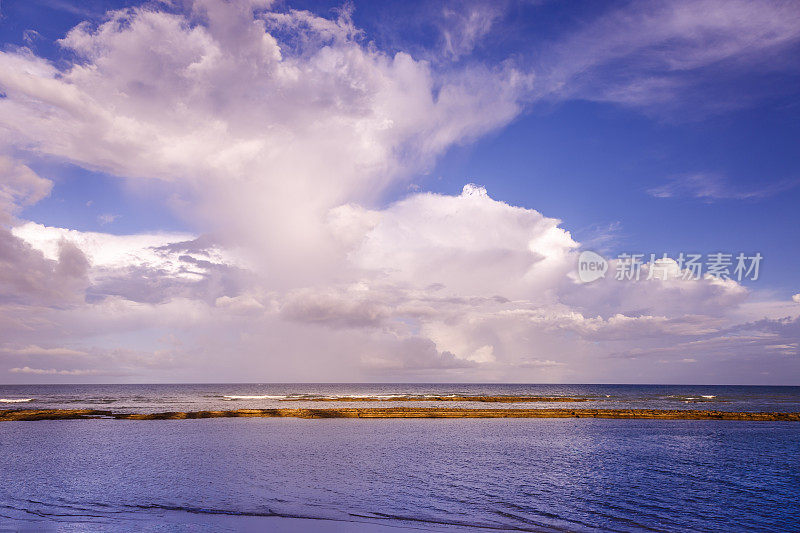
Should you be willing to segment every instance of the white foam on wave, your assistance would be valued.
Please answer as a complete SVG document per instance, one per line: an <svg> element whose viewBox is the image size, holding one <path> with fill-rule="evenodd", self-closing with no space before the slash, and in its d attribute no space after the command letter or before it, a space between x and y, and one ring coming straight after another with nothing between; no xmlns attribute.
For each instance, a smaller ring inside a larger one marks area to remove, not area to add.
<svg viewBox="0 0 800 533"><path fill-rule="evenodd" d="M282 399L287 397L283 395L223 395L223 400L231 401L238 400L247 400L270 399Z"/></svg>
<svg viewBox="0 0 800 533"><path fill-rule="evenodd" d="M34 401L34 399L32 398L22 398L12 399L0 398L0 403L24 403Z"/></svg>
<svg viewBox="0 0 800 533"><path fill-rule="evenodd" d="M716 395L701 395L703 398L710 399L716 398Z"/></svg>
<svg viewBox="0 0 800 533"><path fill-rule="evenodd" d="M379 395L367 394L361 393L363 394L344 394L325 396L316 396L298 397L297 400L309 399L336 400L345 400L353 398L361 399L362 398L373 398L377 400L389 400L395 398L403 398L409 396L405 394L387 394Z"/></svg>

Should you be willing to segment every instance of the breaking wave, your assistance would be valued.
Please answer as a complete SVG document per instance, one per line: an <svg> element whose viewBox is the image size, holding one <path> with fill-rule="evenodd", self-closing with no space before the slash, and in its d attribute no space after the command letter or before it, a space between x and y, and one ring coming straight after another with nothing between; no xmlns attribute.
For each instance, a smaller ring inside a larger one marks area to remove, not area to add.
<svg viewBox="0 0 800 533"><path fill-rule="evenodd" d="M272 399L276 399L277 400L287 398L283 395L224 395L222 399L227 401L246 400Z"/></svg>

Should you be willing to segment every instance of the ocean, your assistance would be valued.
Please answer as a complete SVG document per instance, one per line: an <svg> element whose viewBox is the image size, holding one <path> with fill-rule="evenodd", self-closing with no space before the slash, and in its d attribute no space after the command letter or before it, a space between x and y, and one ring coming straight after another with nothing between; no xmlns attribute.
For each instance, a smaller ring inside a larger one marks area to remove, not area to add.
<svg viewBox="0 0 800 533"><path fill-rule="evenodd" d="M367 531L799 531L800 523L800 423L700 420L502 419L350 419L218 418L193 420L58 420L0 423L0 531ZM132 412L279 407L312 404L315 397L350 397L523 395L590 398L589 404L612 408L681 409L685 408L746 411L800 411L800 387L561 385L214 385L118 385L0 386L1 409L89 408ZM543 402L542 407L560 406L559 402ZM510 404L479 406L502 409ZM476 402L452 402L466 407Z"/></svg>
<svg viewBox="0 0 800 533"><path fill-rule="evenodd" d="M324 398L372 397L387 400L394 397L457 396L525 396L578 398L588 400L580 403L580 408L621 409L703 409L733 411L800 412L800 387L681 385L586 385L454 384L166 384L138 385L0 385L0 409L16 408L35 409L105 409L117 412L144 412L305 407L321 407L320 403L312 400ZM498 408L525 407L556 408L565 406L560 402L545 402L510 404L490 404L471 402L425 402L425 406ZM380 406L386 402L355 402L337 401L336 407L357 407ZM418 402L391 402L392 406L421 406Z"/></svg>

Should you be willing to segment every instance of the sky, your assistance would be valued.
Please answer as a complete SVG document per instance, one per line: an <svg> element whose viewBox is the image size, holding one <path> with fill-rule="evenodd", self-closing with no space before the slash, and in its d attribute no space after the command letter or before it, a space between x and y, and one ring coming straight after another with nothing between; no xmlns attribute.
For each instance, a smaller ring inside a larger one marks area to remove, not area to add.
<svg viewBox="0 0 800 533"><path fill-rule="evenodd" d="M0 15L0 383L301 382L447 382L800 384L800 6L796 2L716 0L649 2L359 2L2 0ZM578 268L583 252L595 252L607 261L605 276L587 281ZM735 275L737 255L759 259L757 274ZM626 255L641 254L634 265L640 279L619 279ZM699 253L707 269L695 277L680 257ZM719 276L707 266L718 253L731 255L732 264Z"/></svg>

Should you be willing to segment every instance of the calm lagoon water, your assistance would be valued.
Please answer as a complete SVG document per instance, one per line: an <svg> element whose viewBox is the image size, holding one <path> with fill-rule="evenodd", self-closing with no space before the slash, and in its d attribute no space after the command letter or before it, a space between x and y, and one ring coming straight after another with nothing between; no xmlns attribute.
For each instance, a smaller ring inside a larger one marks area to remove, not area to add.
<svg viewBox="0 0 800 533"><path fill-rule="evenodd" d="M788 422L556 419L220 419L167 421L80 420L0 423L0 530L115 531L403 531L497 531L785 531L800 529L800 424ZM228 409L240 401L205 398L210 402L223 401ZM142 390L125 398L152 398ZM136 400L118 400L131 409ZM9 387L2 387L0 396L7 399Z"/></svg>

